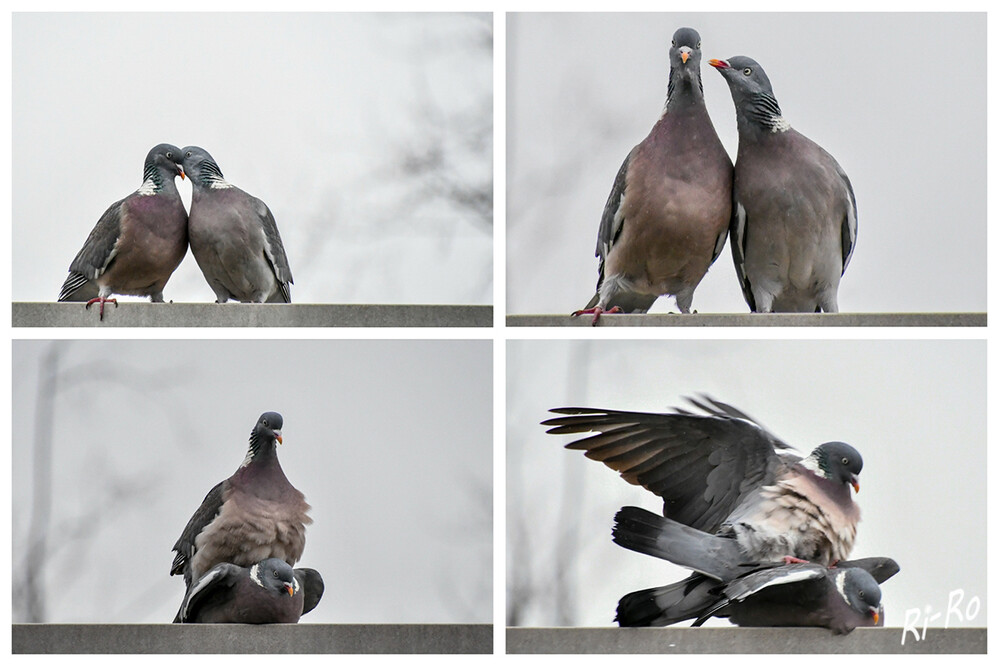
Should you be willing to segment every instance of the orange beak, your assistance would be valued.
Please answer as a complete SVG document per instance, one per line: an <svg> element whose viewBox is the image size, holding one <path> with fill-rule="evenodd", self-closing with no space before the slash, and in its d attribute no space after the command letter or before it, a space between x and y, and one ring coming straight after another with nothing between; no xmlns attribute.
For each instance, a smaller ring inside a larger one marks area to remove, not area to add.
<svg viewBox="0 0 999 666"><path fill-rule="evenodd" d="M294 588L290 585L285 583L284 588L285 590L290 597L294 595Z"/></svg>
<svg viewBox="0 0 999 666"><path fill-rule="evenodd" d="M681 55L681 59L684 64L686 63L689 57L689 53L687 52L682 52Z"/></svg>
<svg viewBox="0 0 999 666"><path fill-rule="evenodd" d="M179 174L182 180L185 180L185 172L182 166L178 165L180 172Z"/></svg>
<svg viewBox="0 0 999 666"><path fill-rule="evenodd" d="M274 431L273 431L275 438L278 442L279 444L283 444L283 438L282 433L280 430L276 430Z"/></svg>
<svg viewBox="0 0 999 666"><path fill-rule="evenodd" d="M877 625L879 621L879 613L875 610L876 611L872 611L873 615L873 619L876 626Z"/></svg>
<svg viewBox="0 0 999 666"><path fill-rule="evenodd" d="M708 61L711 66L721 69L730 67L726 61L717 59L711 59Z"/></svg>
<svg viewBox="0 0 999 666"><path fill-rule="evenodd" d="M854 476L855 477L851 477L850 483L854 489L856 493L860 493L860 489L859 480Z"/></svg>

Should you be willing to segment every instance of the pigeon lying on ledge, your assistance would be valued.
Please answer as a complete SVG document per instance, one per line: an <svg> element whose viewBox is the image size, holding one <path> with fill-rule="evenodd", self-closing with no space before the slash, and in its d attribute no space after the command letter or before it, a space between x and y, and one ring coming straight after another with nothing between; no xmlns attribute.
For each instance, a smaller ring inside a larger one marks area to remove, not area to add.
<svg viewBox="0 0 999 666"><path fill-rule="evenodd" d="M613 537L615 543L631 550L663 559L695 571L690 577L674 584L630 593L619 601L616 620L622 626L664 626L691 619L698 619L697 626L711 616L730 617L732 622L746 626L824 626L840 634L857 626L873 626L884 617L880 610L876 619L867 612L871 609L861 604L861 597L871 602L872 590L899 571L898 564L889 558L869 558L839 562L832 570L817 564L760 563L747 560L734 539L705 533L637 507L623 507L616 516ZM838 599L829 594L846 582L864 592L852 599ZM850 569L862 571L873 580L852 572L848 578L825 580L825 571L833 574Z"/></svg>
<svg viewBox="0 0 999 666"><path fill-rule="evenodd" d="M550 434L601 433L569 444L565 448L584 450L587 457L605 463L631 484L641 485L663 499L663 515L694 529L732 537L740 550L740 560L766 562L790 558L828 565L848 557L854 543L860 512L851 495L851 486L858 491L862 459L854 448L842 442L823 443L804 458L787 453L785 444L738 409L709 398L688 401L705 413L695 413L682 409L665 415L585 408L564 408L550 410L562 416L544 421Z"/></svg>
<svg viewBox="0 0 999 666"><path fill-rule="evenodd" d="M276 444L282 442L283 417L274 411L262 414L252 431L246 456L239 468L232 476L214 486L190 520L173 548L176 554L170 571L171 575L183 574L187 590L216 565L227 563L242 567L248 567L268 558L278 558L293 566L301 557L305 543L305 526L313 521L307 514L310 508L301 492L292 486L283 472L276 454Z"/></svg>
<svg viewBox="0 0 999 666"><path fill-rule="evenodd" d="M227 563L216 565L190 588L174 623L297 623L301 616L311 611L320 602L324 589L323 579L317 571L305 568L295 569L281 559L271 558L246 568Z"/></svg>
<svg viewBox="0 0 999 666"><path fill-rule="evenodd" d="M701 70L701 38L695 29L681 28L675 32L669 53L670 69L665 109L647 137L630 151L619 170L602 214L597 241L598 275L597 292L586 306L573 315L592 314L595 326L603 312L645 313L661 295L674 295L680 313L690 313L694 291L724 247L731 219L733 165L716 133L705 106Z"/></svg>
<svg viewBox="0 0 999 666"><path fill-rule="evenodd" d="M188 245L187 225L188 217L175 183L176 176L184 177L180 149L170 144L160 144L151 149L145 159L142 184L137 191L114 203L104 212L69 268L69 274L61 288L58 301L87 301L87 307L94 303L100 303L99 318L103 320L104 305L108 302L118 305L112 294L149 296L153 302L163 302L163 288L186 254Z"/></svg>
<svg viewBox="0 0 999 666"><path fill-rule="evenodd" d="M232 300L257 303L291 303L290 286L293 280L285 250L272 213L265 203L226 181L218 165L207 151L195 145L183 148L183 166L193 186L189 228L191 250L208 283L216 295L218 304Z"/></svg>

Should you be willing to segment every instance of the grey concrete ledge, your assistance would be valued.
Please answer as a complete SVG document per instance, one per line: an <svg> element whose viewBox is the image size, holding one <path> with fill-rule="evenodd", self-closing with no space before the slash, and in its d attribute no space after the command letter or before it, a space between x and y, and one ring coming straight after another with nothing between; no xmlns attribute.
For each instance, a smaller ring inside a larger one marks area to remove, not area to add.
<svg viewBox="0 0 999 666"><path fill-rule="evenodd" d="M509 654L596 654L787 653L953 654L987 653L987 630L982 628L927 629L925 639L917 641L910 630L902 646L902 628L860 628L845 636L834 635L828 630L817 628L746 628L742 627L680 628L507 628L506 633L506 649Z"/></svg>
<svg viewBox="0 0 999 666"><path fill-rule="evenodd" d="M408 624L346 625L312 624L269 625L218 624L206 625L150 624L14 624L12 628L12 653L17 654L153 654L202 653L407 654L474 654L493 653L493 626L486 624Z"/></svg>
<svg viewBox="0 0 999 666"><path fill-rule="evenodd" d="M122 301L116 309L113 304L105 306L104 321L100 321L96 305L87 310L84 303L14 302L12 312L12 325L16 327L491 327L493 323L493 308L487 305L395 305L325 304L157 303Z"/></svg>
<svg viewBox="0 0 999 666"><path fill-rule="evenodd" d="M985 327L987 323L987 313L896 313L774 314L698 314L693 315L665 314L604 315L600 319L598 326L632 327L637 326L671 327L910 327ZM507 315L506 325L510 327L548 327L591 326L592 316L573 317L566 315Z"/></svg>

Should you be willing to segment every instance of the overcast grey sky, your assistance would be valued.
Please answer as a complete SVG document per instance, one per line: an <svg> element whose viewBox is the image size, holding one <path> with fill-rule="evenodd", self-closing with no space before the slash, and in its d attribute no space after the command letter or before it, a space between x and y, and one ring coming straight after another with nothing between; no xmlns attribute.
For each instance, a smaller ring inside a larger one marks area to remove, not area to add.
<svg viewBox="0 0 999 666"><path fill-rule="evenodd" d="M249 434L261 412L274 410L284 414L284 443L278 450L284 471L313 507L302 564L320 571L327 587L323 601L302 621L330 623L488 622L492 621L492 353L489 341L163 341L19 341L14 344L14 421L12 521L14 568L23 567L32 503L40 363L57 343L59 384L54 393L51 471L55 490L49 523L49 559L43 563L50 622L170 622L183 596L183 579L169 576L173 543L213 485L233 474L245 456Z"/></svg>
<svg viewBox="0 0 999 666"><path fill-rule="evenodd" d="M664 106L668 75L668 48L675 29L685 25L699 30L703 43L702 77L708 109L722 143L734 159L738 147L734 109L727 85L706 60L741 55L753 57L767 72L784 115L792 126L832 153L851 179L858 203L859 234L855 253L838 292L843 312L982 311L986 310L986 13L945 14L813 13L640 13L512 14L508 16L507 127L507 303L510 313L567 313L583 306L593 293L598 271L594 251L599 221L614 178L627 153L648 134ZM702 312L747 312L727 246L695 293L693 307ZM672 298L658 300L653 312L677 311Z"/></svg>
<svg viewBox="0 0 999 666"><path fill-rule="evenodd" d="M857 501L863 512L853 556L890 556L899 562L902 572L883 585L886 625L901 627L909 608L945 610L952 590L980 598L981 610L972 622L950 626L985 626L987 613L986 490L986 346L984 341L813 341L667 340L509 341L507 369L507 585L513 578L550 582L562 566L572 593L572 623L585 626L611 626L618 601L625 593L681 580L688 572L660 560L623 549L610 541L614 514L621 506L634 505L661 513L662 501L642 488L628 485L615 471L564 448L574 437L548 435L539 422L551 416L546 410L570 405L661 413L681 404L683 396L702 392L740 408L804 455L824 441L839 440L853 444L865 459ZM532 626L558 624L553 595L535 594L522 610L523 624ZM558 541L573 546L568 561L554 557ZM943 626L944 616L929 625ZM727 620L710 621L727 627Z"/></svg>
<svg viewBox="0 0 999 666"><path fill-rule="evenodd" d="M13 15L13 300L55 301L71 261L106 208L141 185L144 155L156 144L201 145L214 156L229 181L267 203L276 218L295 280L292 295L294 302L381 303L489 303L492 299L492 224L455 202L450 189L492 192L492 17L487 14L387 14L47 13ZM189 253L163 292L167 300L209 302L215 298ZM405 164L424 160L440 167L418 175L406 172ZM189 206L190 183L178 180L178 187Z"/></svg>

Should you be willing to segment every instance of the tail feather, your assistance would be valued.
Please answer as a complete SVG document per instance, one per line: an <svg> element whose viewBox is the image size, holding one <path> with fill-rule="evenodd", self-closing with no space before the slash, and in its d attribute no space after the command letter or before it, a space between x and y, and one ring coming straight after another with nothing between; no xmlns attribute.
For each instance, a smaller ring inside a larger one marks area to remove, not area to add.
<svg viewBox="0 0 999 666"><path fill-rule="evenodd" d="M637 507L624 507L617 513L612 534L614 542L628 549L669 561L719 580L726 580L735 576L745 562L737 542L731 538L711 535Z"/></svg>
<svg viewBox="0 0 999 666"><path fill-rule="evenodd" d="M686 579L670 585L633 592L622 597L618 605L615 620L621 627L666 626L698 617L720 598L717 591L720 583L701 574L696 573Z"/></svg>

